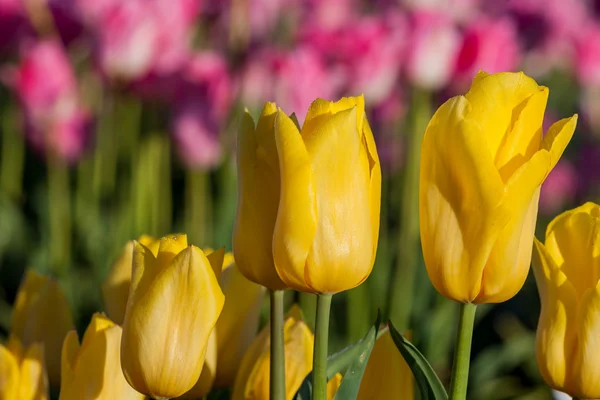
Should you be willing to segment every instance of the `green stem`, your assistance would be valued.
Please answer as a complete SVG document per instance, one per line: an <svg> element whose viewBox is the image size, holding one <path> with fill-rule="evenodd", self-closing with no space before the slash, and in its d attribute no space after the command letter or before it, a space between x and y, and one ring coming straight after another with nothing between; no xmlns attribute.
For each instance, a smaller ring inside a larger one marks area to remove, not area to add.
<svg viewBox="0 0 600 400"><path fill-rule="evenodd" d="M22 193L22 189L23 171L25 155L25 144L23 136L18 130L16 126L16 112L13 105L9 104L3 110L5 114L1 121L2 143L2 151L0 171L0 188L7 193L11 199L16 200L20 198Z"/></svg>
<svg viewBox="0 0 600 400"><path fill-rule="evenodd" d="M71 247L71 216L69 180L69 171L66 162L58 157L50 155L48 165L48 183L49 205L50 243L50 257L52 269L57 276L64 276L67 274Z"/></svg>
<svg viewBox="0 0 600 400"><path fill-rule="evenodd" d="M401 184L401 190L402 200L400 210L400 229L398 237L398 246L397 263L392 284L389 307L390 317L401 331L409 328L414 295L415 273L417 267L420 235L419 230L419 190L420 168L420 152L423 135L431 115L431 102L430 93L415 88L412 95L412 99L409 123L409 132L407 157Z"/></svg>
<svg viewBox="0 0 600 400"><path fill-rule="evenodd" d="M270 347L270 399L275 400L281 400L286 398L285 365L284 334L284 290L270 290Z"/></svg>
<svg viewBox="0 0 600 400"><path fill-rule="evenodd" d="M469 303L461 303L457 338L454 356L454 363L452 373L450 389L450 400L462 400L466 399L469 373L469 368L472 338L476 308L476 305Z"/></svg>
<svg viewBox="0 0 600 400"><path fill-rule="evenodd" d="M317 294L317 301L315 331L315 341L313 357L313 373L312 378L313 382L313 400L326 400L327 390L327 364L328 342L329 322L332 294Z"/></svg>
<svg viewBox="0 0 600 400"><path fill-rule="evenodd" d="M211 245L210 230L211 200L209 186L210 181L208 173L203 170L188 170L186 174L186 199L187 203L186 210L187 214L186 223L187 224L186 231L189 235L190 242L203 246Z"/></svg>

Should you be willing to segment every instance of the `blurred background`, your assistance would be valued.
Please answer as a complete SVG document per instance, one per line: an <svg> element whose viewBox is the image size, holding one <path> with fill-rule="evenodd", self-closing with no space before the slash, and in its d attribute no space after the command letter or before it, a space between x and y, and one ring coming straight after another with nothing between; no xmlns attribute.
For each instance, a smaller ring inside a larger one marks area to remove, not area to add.
<svg viewBox="0 0 600 400"><path fill-rule="evenodd" d="M99 286L126 241L147 234L158 236L177 231L186 232L193 245L230 248L236 202L235 136L238 118L245 107L257 118L264 101L273 101L302 121L310 102L317 97L332 99L364 93L384 172L380 243L375 269L364 285L334 297L330 347L333 352L364 336L379 309L402 330L412 332L413 340L447 383L449 375L458 306L436 294L427 277L420 250L418 224L418 173L420 140L432 112L447 98L466 91L473 76L480 68L490 72L522 70L551 89L546 124L577 112L581 116L573 142L542 188L537 236L542 239L548 221L559 212L587 200L598 201L600 192L600 0L531 0L507 1L461 0L223 0L0 0L0 340L4 340L9 332L12 305L24 271L29 268L56 276L69 296L81 334L94 311L103 309ZM547 399L552 396L539 375L535 361L534 333L540 305L532 276L514 299L501 305L479 307L474 336L470 399ZM314 297L287 291L287 302L299 302L311 324L314 313Z"/></svg>

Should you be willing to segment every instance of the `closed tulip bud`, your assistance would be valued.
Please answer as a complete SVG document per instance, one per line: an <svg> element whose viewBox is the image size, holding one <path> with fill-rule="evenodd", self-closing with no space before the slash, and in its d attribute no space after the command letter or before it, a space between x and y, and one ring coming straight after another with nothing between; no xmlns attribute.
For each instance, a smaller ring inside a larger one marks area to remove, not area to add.
<svg viewBox="0 0 600 400"><path fill-rule="evenodd" d="M108 276L101 285L102 294L107 314L117 324L122 325L124 320L126 307L129 293L129 287L131 283L133 253L134 245L134 241L128 241L121 254L114 262L111 266ZM154 242L159 243L157 240L149 236L144 235L137 240L147 247L152 245ZM152 251L156 252L157 248Z"/></svg>
<svg viewBox="0 0 600 400"><path fill-rule="evenodd" d="M554 219L547 227L545 245L535 239L533 262L533 268L541 301L541 311L536 336L537 360L539 368L544 379L552 388L582 399L600 398L600 361L597 344L600 333L600 206L593 203L587 203L579 207L565 212Z"/></svg>
<svg viewBox="0 0 600 400"><path fill-rule="evenodd" d="M398 350L388 330L376 340L360 385L359 393L357 399L360 400L379 399L400 400L414 398L413 375L409 367Z"/></svg>
<svg viewBox="0 0 600 400"><path fill-rule="evenodd" d="M64 341L62 351L62 375L60 400L108 400L112 399L135 400L141 400L146 399L144 395L134 390L126 381L121 368L120 349L121 344L122 328L101 313L95 313L85 333L81 345L75 330L70 331Z"/></svg>
<svg viewBox="0 0 600 400"><path fill-rule="evenodd" d="M11 333L21 342L24 347L28 347L37 342L43 343L46 364L50 384L57 387L60 385L61 357L62 342L69 331L74 328L73 318L69 304L65 295L56 279L28 270L17 294L11 326Z"/></svg>
<svg viewBox="0 0 600 400"><path fill-rule="evenodd" d="M121 347L121 360L123 372L129 384L139 392L157 398L175 398L189 391L199 379L204 362L208 339L223 308L224 297L214 273L222 268L222 258L207 256L197 247L188 245L186 235L171 235L161 239L155 255L150 249L137 241L134 246L132 279L123 328L123 337Z"/></svg>
<svg viewBox="0 0 600 400"><path fill-rule="evenodd" d="M301 130L293 120L279 109L275 118L275 135L280 167L281 196L273 238L273 254L278 274L287 285L299 291L330 294L353 288L362 283L369 275L373 266L378 240L381 186L381 170L373 136L365 115L364 98L360 96L333 102L317 99L312 103Z"/></svg>
<svg viewBox="0 0 600 400"><path fill-rule="evenodd" d="M303 322L300 309L295 305L285 318L284 327L285 370L286 400L291 400L299 389L305 377L311 372L313 356L314 336L309 327ZM242 360L235 382L232 396L232 400L268 400L270 390L269 386L270 374L270 345L269 326L263 328L248 349ZM336 376L328 383L327 398L332 399L340 384L341 376Z"/></svg>
<svg viewBox="0 0 600 400"><path fill-rule="evenodd" d="M39 343L32 344L28 349L24 349L16 338L12 337L9 341L7 347L0 345L0 399L29 400L47 400L50 398L48 392L48 380L44 360L43 344Z"/></svg>
<svg viewBox="0 0 600 400"><path fill-rule="evenodd" d="M422 248L428 274L434 286L443 295L460 303L496 303L508 300L520 290L528 273L541 184L557 162L572 136L577 122L577 116L560 120L542 137L542 123L549 90L522 73L501 73L490 75L481 71L475 78L467 95L451 98L437 110L426 129L421 151L420 190L420 227Z"/></svg>
<svg viewBox="0 0 600 400"><path fill-rule="evenodd" d="M272 250L273 234L279 203L280 184L279 179L279 164L274 135L274 124L277 107L272 103L266 103L255 128L252 118L247 111L242 118L238 134L237 153L238 179L238 205L233 237L233 250L237 265L246 278L271 290L277 290L286 288L275 269Z"/></svg>

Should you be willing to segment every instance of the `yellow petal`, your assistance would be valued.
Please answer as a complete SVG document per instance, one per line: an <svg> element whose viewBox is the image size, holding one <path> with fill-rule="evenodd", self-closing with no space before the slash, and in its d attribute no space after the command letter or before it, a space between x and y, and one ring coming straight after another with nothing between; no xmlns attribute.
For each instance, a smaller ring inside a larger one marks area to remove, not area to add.
<svg viewBox="0 0 600 400"><path fill-rule="evenodd" d="M575 357L571 357L572 376L570 377L569 394L586 399L600 398L600 360L598 357L598 338L600 335L600 282L597 285L587 290L583 296L578 308L579 311L576 326L578 348Z"/></svg>
<svg viewBox="0 0 600 400"><path fill-rule="evenodd" d="M123 323L131 279L132 271L132 262L134 245L133 241L128 241L121 254L112 265L109 274L101 286L102 294L107 313L116 323L121 324Z"/></svg>
<svg viewBox="0 0 600 400"><path fill-rule="evenodd" d="M172 234L164 237L160 239L160 242L157 255L156 256L157 262L161 269L166 267L176 256L188 246L187 237L185 234Z"/></svg>
<svg viewBox="0 0 600 400"><path fill-rule="evenodd" d="M510 211L501 202L504 192L504 186L490 155L485 149L483 133L477 123L467 118L471 110L469 102L463 97L454 97L438 109L430 122L424 135L421 153L420 190L419 194L421 239L422 247L428 274L433 284L440 293L449 298L461 302L471 302L479 294L484 266L498 236L510 218Z"/></svg>
<svg viewBox="0 0 600 400"><path fill-rule="evenodd" d="M523 100L544 89L538 85L534 80L521 72L517 73L506 72L489 75L481 74L474 80L469 91L465 96L472 106L469 118L480 123L480 129L484 134L484 138L490 155L495 158L512 119L512 112Z"/></svg>
<svg viewBox="0 0 600 400"><path fill-rule="evenodd" d="M210 335L208 341L202 371L198 380L194 386L185 394L179 397L181 399L195 399L204 397L210 392L213 387L215 379L217 367L217 329L215 328Z"/></svg>
<svg viewBox="0 0 600 400"><path fill-rule="evenodd" d="M5 399L17 399L19 391L19 366L15 358L7 348L0 344L0 398Z"/></svg>
<svg viewBox="0 0 600 400"><path fill-rule="evenodd" d="M551 163L548 173L552 170L558 161L572 137L577 123L578 117L576 113L573 117L563 119L553 124L544 137L542 147L551 153Z"/></svg>
<svg viewBox="0 0 600 400"><path fill-rule="evenodd" d="M357 400L381 399L398 400L414 398L413 378L413 374L395 345L388 330L376 340L361 382Z"/></svg>
<svg viewBox="0 0 600 400"><path fill-rule="evenodd" d="M327 386L327 400L334 400L335 395L337 392L341 384L342 378L342 374L338 373L335 375L328 381Z"/></svg>
<svg viewBox="0 0 600 400"><path fill-rule="evenodd" d="M240 270L247 278L272 290L276 290L285 288L275 269L272 250L273 234L279 203L279 164L274 135L275 114L277 110L275 103L266 103L255 130L253 120L247 112L242 116L237 141L238 191L238 205L233 237L233 251Z"/></svg>
<svg viewBox="0 0 600 400"><path fill-rule="evenodd" d="M67 335L63 343L61 361L61 388L65 388L73 384L75 380L75 368L80 347L78 336L76 330L71 330Z"/></svg>
<svg viewBox="0 0 600 400"><path fill-rule="evenodd" d="M17 295L15 310L12 322L12 333L20 340L25 348L36 342L42 342L44 346L45 356L49 379L52 386L60 386L61 355L62 343L68 331L74 328L73 319L68 301L61 287L56 279L44 276L30 270L26 274L25 280L21 286Z"/></svg>
<svg viewBox="0 0 600 400"><path fill-rule="evenodd" d="M45 400L49 399L49 387L47 374L44 361L44 352L43 345L39 343L30 346L20 366L19 399L28 400Z"/></svg>
<svg viewBox="0 0 600 400"><path fill-rule="evenodd" d="M260 311L264 294L264 287L254 283L244 277L234 263L223 271L219 282L225 296L225 304L216 325L217 339L217 349L218 359L215 385L222 387L233 386L237 372L243 357L253 340L258 329Z"/></svg>
<svg viewBox="0 0 600 400"><path fill-rule="evenodd" d="M232 393L232 400L243 400L247 399L246 395L246 389L250 381L249 379L252 374L254 369L262 355L269 350L270 342L270 336L269 326L265 326L256 337L244 355L237 374L236 375Z"/></svg>
<svg viewBox="0 0 600 400"><path fill-rule="evenodd" d="M162 267L149 284L132 287L123 328L123 338L121 358L126 379L137 390L150 396L172 398L180 396L192 388L199 378L203 363L207 342L223 306L224 299L211 266L205 255L196 246L190 246L175 256L169 264ZM157 255L160 260L161 249ZM136 273L134 264L134 282ZM136 293L139 289L145 292Z"/></svg>
<svg viewBox="0 0 600 400"><path fill-rule="evenodd" d="M536 335L536 355L540 371L546 382L556 389L564 389L567 379L567 374L574 348L575 330L570 328L575 325L576 317L576 293L566 277L555 264L553 259L543 244L534 238L534 249L532 263L537 285L541 300L541 312Z"/></svg>
<svg viewBox="0 0 600 400"><path fill-rule="evenodd" d="M303 130L312 131L315 123L322 123L315 120L327 118L336 113L349 110L353 108L357 108L356 119L356 125L362 128L366 119L365 116L365 105L364 96L361 95L356 97L345 97L336 102L334 102L318 98L310 106L305 119Z"/></svg>
<svg viewBox="0 0 600 400"><path fill-rule="evenodd" d="M374 137L366 117L363 126L364 137L369 158L370 170L370 182L369 186L370 198L371 222L372 226L373 246L373 257L372 262L374 262L377 250L377 246L379 233L381 198L381 182L382 180L380 163L375 143Z"/></svg>
<svg viewBox="0 0 600 400"><path fill-rule="evenodd" d="M303 277L306 282L300 290L321 293L335 293L353 288L363 282L370 274L373 264L374 245L370 198L370 169L368 153L361 134L356 123L356 107L335 114L314 124L311 131L303 131L302 133L310 159L317 204L317 228L311 249L305 264L306 268L298 278ZM308 231L301 219L297 224L299 230ZM297 202L292 208L299 208Z"/></svg>
<svg viewBox="0 0 600 400"><path fill-rule="evenodd" d="M299 290L306 290L305 273L306 260L311 249L317 228L317 209L315 192L309 156L301 136L293 122L280 109L276 115L275 128L275 135L280 164L281 180L281 196L273 238L273 255L277 272L283 281L289 286ZM236 260L239 264L239 260L236 253Z"/></svg>
<svg viewBox="0 0 600 400"><path fill-rule="evenodd" d="M221 275L224 265L225 248L220 248L215 251L213 251L208 254L205 253L208 260L214 273L216 278L219 279Z"/></svg>

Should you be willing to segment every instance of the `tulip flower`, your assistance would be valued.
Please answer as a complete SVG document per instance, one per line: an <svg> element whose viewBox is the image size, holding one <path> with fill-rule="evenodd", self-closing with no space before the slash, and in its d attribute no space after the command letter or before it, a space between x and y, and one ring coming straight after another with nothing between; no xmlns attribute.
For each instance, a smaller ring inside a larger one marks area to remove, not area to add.
<svg viewBox="0 0 600 400"><path fill-rule="evenodd" d="M331 294L356 287L369 276L374 262L378 239L381 183L381 171L375 143L364 111L364 98L360 96L333 102L317 99L309 109L303 126L300 130L296 122L279 109L275 116L275 136L279 161L281 189L281 195L273 237L273 255L277 272L285 284L299 291L326 294Z"/></svg>
<svg viewBox="0 0 600 400"><path fill-rule="evenodd" d="M128 241L121 254L114 262L107 277L101 286L102 295L108 316L117 324L122 325L124 320L126 307L129 293L129 289L131 282L134 241ZM144 235L137 240L148 248L155 244L154 252L156 252L158 243L160 242L149 236Z"/></svg>
<svg viewBox="0 0 600 400"><path fill-rule="evenodd" d="M48 372L49 381L52 386L58 386L60 382L62 342L69 331L74 328L73 319L68 301L58 282L53 278L42 275L32 270L28 270L18 292L15 303L11 326L11 333L26 348L36 343L41 342L44 348L45 362Z"/></svg>
<svg viewBox="0 0 600 400"><path fill-rule="evenodd" d="M291 400L299 388L305 377L310 373L312 366L314 337L310 329L304 322L299 308L295 305L285 318L284 329L286 384L285 400ZM232 396L232 400L269 400L269 394L270 341L269 334L269 327L265 327L254 340L244 356L235 380ZM333 399L329 396L334 394L341 381L340 377L336 376L328 384L328 399Z"/></svg>
<svg viewBox="0 0 600 400"><path fill-rule="evenodd" d="M126 381L121 368L120 348L121 344L122 328L101 313L95 313L85 333L81 345L75 330L70 331L64 341L62 351L62 375L60 400L112 399L135 400L142 400L146 398L144 395L134 390Z"/></svg>
<svg viewBox="0 0 600 400"><path fill-rule="evenodd" d="M481 71L475 78L467 95L451 98L439 108L429 123L424 136L421 153L420 190L420 225L422 249L428 274L435 288L444 296L462 303L496 303L508 300L520 290L528 273L541 184L558 161L574 132L578 116L560 120L551 126L542 139L542 124L548 93L547 89L522 73L502 73L490 75Z"/></svg>
<svg viewBox="0 0 600 400"><path fill-rule="evenodd" d="M541 300L541 312L536 335L537 360L539 368L544 379L552 388L582 399L600 398L600 360L597 355L597 339L600 333L600 205L589 202L579 207L562 213L548 225L544 245L536 239L534 247L533 268Z"/></svg>
<svg viewBox="0 0 600 400"><path fill-rule="evenodd" d="M24 349L16 338L10 337L7 347L0 345L0 398L8 400L10 399L19 400L47 400L50 398L48 392L48 380L44 360L44 354L43 345L39 343L32 344L28 349Z"/></svg>
<svg viewBox="0 0 600 400"><path fill-rule="evenodd" d="M398 400L414 398L413 375L409 367L398 350L388 330L376 340L361 382L357 400L381 399Z"/></svg>
<svg viewBox="0 0 600 400"><path fill-rule="evenodd" d="M155 256L152 250L137 241L134 246L132 279L123 328L123 336L121 346L121 362L125 378L133 388L142 393L157 398L175 398L189 391L199 379L204 362L208 339L223 308L224 298L215 275L222 268L222 258L207 256L197 247L188 245L186 235L171 235L161 239Z"/></svg>
<svg viewBox="0 0 600 400"><path fill-rule="evenodd" d="M279 162L275 143L274 124L277 108L274 103L266 103L263 109L256 128L250 115L247 111L242 118L237 145L238 183L238 205L233 237L233 252L238 267L246 278L271 290L278 290L286 288L275 269L272 250L273 234L279 203Z"/></svg>

